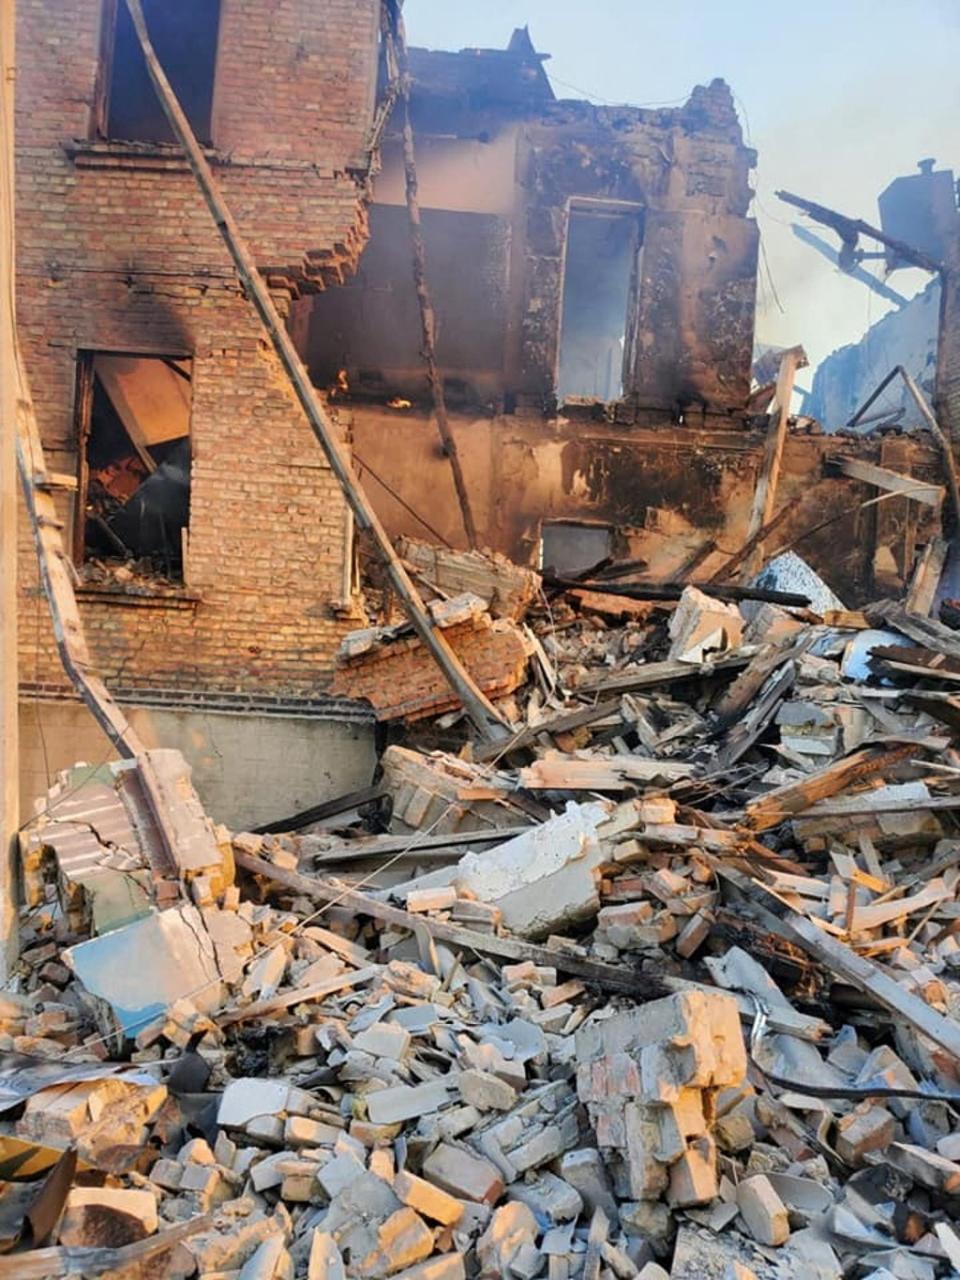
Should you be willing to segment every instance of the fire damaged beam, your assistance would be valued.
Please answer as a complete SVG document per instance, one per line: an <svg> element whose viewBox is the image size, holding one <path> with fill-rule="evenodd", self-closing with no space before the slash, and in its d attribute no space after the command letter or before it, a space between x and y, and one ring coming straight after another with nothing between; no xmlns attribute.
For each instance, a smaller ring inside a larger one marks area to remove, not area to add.
<svg viewBox="0 0 960 1280"><path fill-rule="evenodd" d="M411 76L409 72L403 20L397 0L387 0L385 32L388 55L392 60L403 106L402 142L406 201L412 251L413 276L421 324L421 353L432 395L437 426L444 454L448 459L469 548L474 551L478 545L477 532L455 437L449 424L442 377L436 354L436 318L427 276L426 253L419 200L415 148L410 105Z"/></svg>
<svg viewBox="0 0 960 1280"><path fill-rule="evenodd" d="M846 424L851 428L857 424L893 380L900 376L923 419L938 443L942 456L945 476L950 493L952 513L956 528L960 528L960 481L951 445L926 399L912 376L903 365L896 365Z"/></svg>
<svg viewBox="0 0 960 1280"><path fill-rule="evenodd" d="M840 237L843 243L837 263L843 271L849 271L858 262L856 246L859 235L863 234L894 251L897 256L910 264L940 275L944 270L944 264L938 262L906 243L892 238L884 232L861 219L854 219L792 193L780 190L775 193L779 199L803 211L816 221L833 229Z"/></svg>
<svg viewBox="0 0 960 1280"><path fill-rule="evenodd" d="M378 549L386 571L414 629L442 671L480 735L486 739L507 735L506 725L489 700L481 693L440 631L434 629L421 598L357 480L350 461L323 406L277 310L272 297L154 50L140 0L126 0L151 81L173 132L183 150L217 228L229 252L246 293L261 322L296 397L361 530L368 532Z"/></svg>

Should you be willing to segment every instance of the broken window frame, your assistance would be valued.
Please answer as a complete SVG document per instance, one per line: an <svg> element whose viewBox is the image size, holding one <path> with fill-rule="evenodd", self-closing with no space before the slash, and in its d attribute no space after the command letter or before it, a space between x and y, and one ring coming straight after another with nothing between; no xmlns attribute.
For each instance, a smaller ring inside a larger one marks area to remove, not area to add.
<svg viewBox="0 0 960 1280"><path fill-rule="evenodd" d="M191 444L190 483L192 488L194 426L193 422L194 404L192 373L195 363L195 353L185 350L155 350L151 351L108 348L78 348L75 357L75 388L73 412L73 437L77 451L77 485L74 504L71 552L74 565L79 571L90 557L86 544L87 503L90 473L88 451L92 429L95 379L95 362L98 357L115 357L162 361L172 366L177 362L189 361L191 365L191 390L187 437ZM182 558L180 580L186 586L186 554ZM189 540L190 515L182 529ZM138 444L130 437L131 446L139 452Z"/></svg>
<svg viewBox="0 0 960 1280"><path fill-rule="evenodd" d="M590 398L578 394L561 395L561 363L563 340L567 266L571 222L576 214L622 215L635 219L636 235L630 268L624 323L623 349L620 373L620 393L610 403L623 398L628 392L635 375L638 323L639 297L644 243L646 206L642 203L581 196L573 196L568 199L565 211L563 248L561 256L556 351L553 382L558 403L562 404Z"/></svg>
<svg viewBox="0 0 960 1280"><path fill-rule="evenodd" d="M121 145L130 143L156 147L176 145L173 135L167 143L149 139L123 138L111 136L109 129L110 101L119 12L126 0L102 0L98 61L94 87L89 134L92 139ZM187 112L191 125L203 145L212 146L216 131L218 84L218 72L223 24L223 0L217 0L217 31L212 70L209 117L202 121L193 120ZM164 110L157 99L157 110L162 115ZM198 5L210 0L197 0Z"/></svg>

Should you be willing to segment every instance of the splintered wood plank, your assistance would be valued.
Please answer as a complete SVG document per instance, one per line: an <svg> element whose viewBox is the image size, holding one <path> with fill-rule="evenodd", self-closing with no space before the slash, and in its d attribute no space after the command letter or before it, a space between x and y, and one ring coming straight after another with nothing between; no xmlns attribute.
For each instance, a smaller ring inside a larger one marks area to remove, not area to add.
<svg viewBox="0 0 960 1280"><path fill-rule="evenodd" d="M885 748L867 747L796 783L787 784L752 801L746 807L744 825L754 830L765 830L803 812L819 801L830 797L859 781L883 772L909 756L915 749L911 743Z"/></svg>
<svg viewBox="0 0 960 1280"><path fill-rule="evenodd" d="M954 897L953 893L946 889L941 880L940 885L933 885L912 896L885 903L856 906L851 931L860 932L874 929Z"/></svg>
<svg viewBox="0 0 960 1280"><path fill-rule="evenodd" d="M841 981L853 986L877 1002L896 1017L901 1018L960 1062L960 1023L938 1013L921 998L907 991L882 970L839 940L827 934L813 922L791 912L780 914L776 900L761 885L733 869L716 863L718 874L737 888L753 902L764 926L799 947Z"/></svg>
<svg viewBox="0 0 960 1280"><path fill-rule="evenodd" d="M926 617L931 614L945 563L948 549L948 542L941 538L933 538L927 545L919 560L908 590L905 602L906 612Z"/></svg>
<svg viewBox="0 0 960 1280"><path fill-rule="evenodd" d="M773 516L790 412L790 405L797 371L809 364L806 354L801 345L785 350L781 357L776 386L776 413L771 416L764 452L754 494L747 534L750 540ZM763 546L758 540L744 564L742 576L749 579L763 559Z"/></svg>
<svg viewBox="0 0 960 1280"><path fill-rule="evenodd" d="M946 492L943 486L920 480L871 463L858 458L846 457L839 461L839 470L850 478L862 481L886 492L899 493L919 503L937 508L941 506Z"/></svg>
<svg viewBox="0 0 960 1280"><path fill-rule="evenodd" d="M696 771L693 765L681 761L648 759L626 755L580 759L558 753L552 753L519 771L522 787L533 790L581 790L622 791L634 782L675 781L691 777Z"/></svg>
<svg viewBox="0 0 960 1280"><path fill-rule="evenodd" d="M254 1002L247 1006L227 1013L217 1019L220 1026L225 1027L256 1018L269 1016L300 1004L321 999L327 995L372 981L382 972L383 966L376 964L304 987L285 992L274 997Z"/></svg>
<svg viewBox="0 0 960 1280"><path fill-rule="evenodd" d="M680 681L743 667L750 661L750 656L741 651L718 659L708 664L694 664L677 661L654 662L636 666L612 675L588 677L577 686L577 692L625 692L651 687L665 686Z"/></svg>
<svg viewBox="0 0 960 1280"><path fill-rule="evenodd" d="M538 724L525 726L506 741L482 744L474 752L474 759L478 762L502 758L509 753L532 745L540 735L567 732L574 729L590 725L612 716L620 716L620 699L609 699L591 706L576 708L545 719Z"/></svg>
<svg viewBox="0 0 960 1280"><path fill-rule="evenodd" d="M881 601L865 607L864 611L873 626L886 627L901 632L921 646L952 658L960 659L960 634L932 619L909 613L903 606L893 601Z"/></svg>

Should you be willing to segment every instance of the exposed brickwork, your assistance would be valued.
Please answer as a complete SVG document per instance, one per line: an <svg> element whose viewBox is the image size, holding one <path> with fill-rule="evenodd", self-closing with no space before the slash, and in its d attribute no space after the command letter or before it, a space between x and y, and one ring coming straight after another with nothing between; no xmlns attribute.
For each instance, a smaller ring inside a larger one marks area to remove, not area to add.
<svg viewBox="0 0 960 1280"><path fill-rule="evenodd" d="M454 709L460 705L432 658L418 639L412 637L384 644L339 665L333 680L332 691L339 696L369 700L379 720L407 719L412 720ZM508 620L494 621L485 613L444 629L443 634L483 693L490 699L504 697L516 689L523 679L530 647L516 624Z"/></svg>
<svg viewBox="0 0 960 1280"><path fill-rule="evenodd" d="M329 604L342 596L347 522L344 501L239 284L197 186L173 148L151 148L141 156L91 138L103 0L18 0L18 329L49 463L55 471L75 472L74 405L76 355L82 349L189 354L193 359L191 516L184 599L135 605L82 598L81 608L94 658L108 680L131 686L305 693L325 683L344 624L333 616ZM378 0L230 0L222 8L213 130L217 172L240 225L270 281L310 288L339 280L354 264L366 232L364 146L374 104ZM23 520L21 668L25 681L62 682L44 604L38 597L34 554ZM67 533L72 526L71 501L61 504Z"/></svg>

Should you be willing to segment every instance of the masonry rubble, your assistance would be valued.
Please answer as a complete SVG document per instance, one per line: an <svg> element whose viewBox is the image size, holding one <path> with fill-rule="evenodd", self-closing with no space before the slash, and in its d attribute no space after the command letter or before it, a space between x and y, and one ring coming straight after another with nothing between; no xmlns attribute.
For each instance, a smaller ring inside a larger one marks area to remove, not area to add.
<svg viewBox="0 0 960 1280"><path fill-rule="evenodd" d="M163 874L157 831L145 820L136 764L70 770L55 783L22 835L24 945L17 981L0 1002L0 1150L19 1167L3 1194L47 1209L41 1238L17 1231L10 1263L44 1246L54 1275L72 1249L108 1250L118 1270L143 1255L174 1276L265 1278L654 1280L658 1277L944 1277L960 1266L960 1066L958 919L960 774L952 681L960 640L947 626L893 604L849 612L804 570L808 604L718 599L708 582L614 617L576 590L531 585L492 559L485 599L457 593L457 556L443 555L441 616L456 626L507 627L524 649L523 671L499 704L514 725L511 737L486 744L444 700L413 705L403 739L383 752L378 804L284 834L230 833L207 818L177 752L152 753L174 813L176 875ZM346 638L346 670L395 664L385 679L399 704L400 661L373 656L411 643L396 628ZM461 557L473 587L483 579L483 554ZM760 609L776 624L768 640L750 628ZM430 556L406 549L429 583Z"/></svg>

